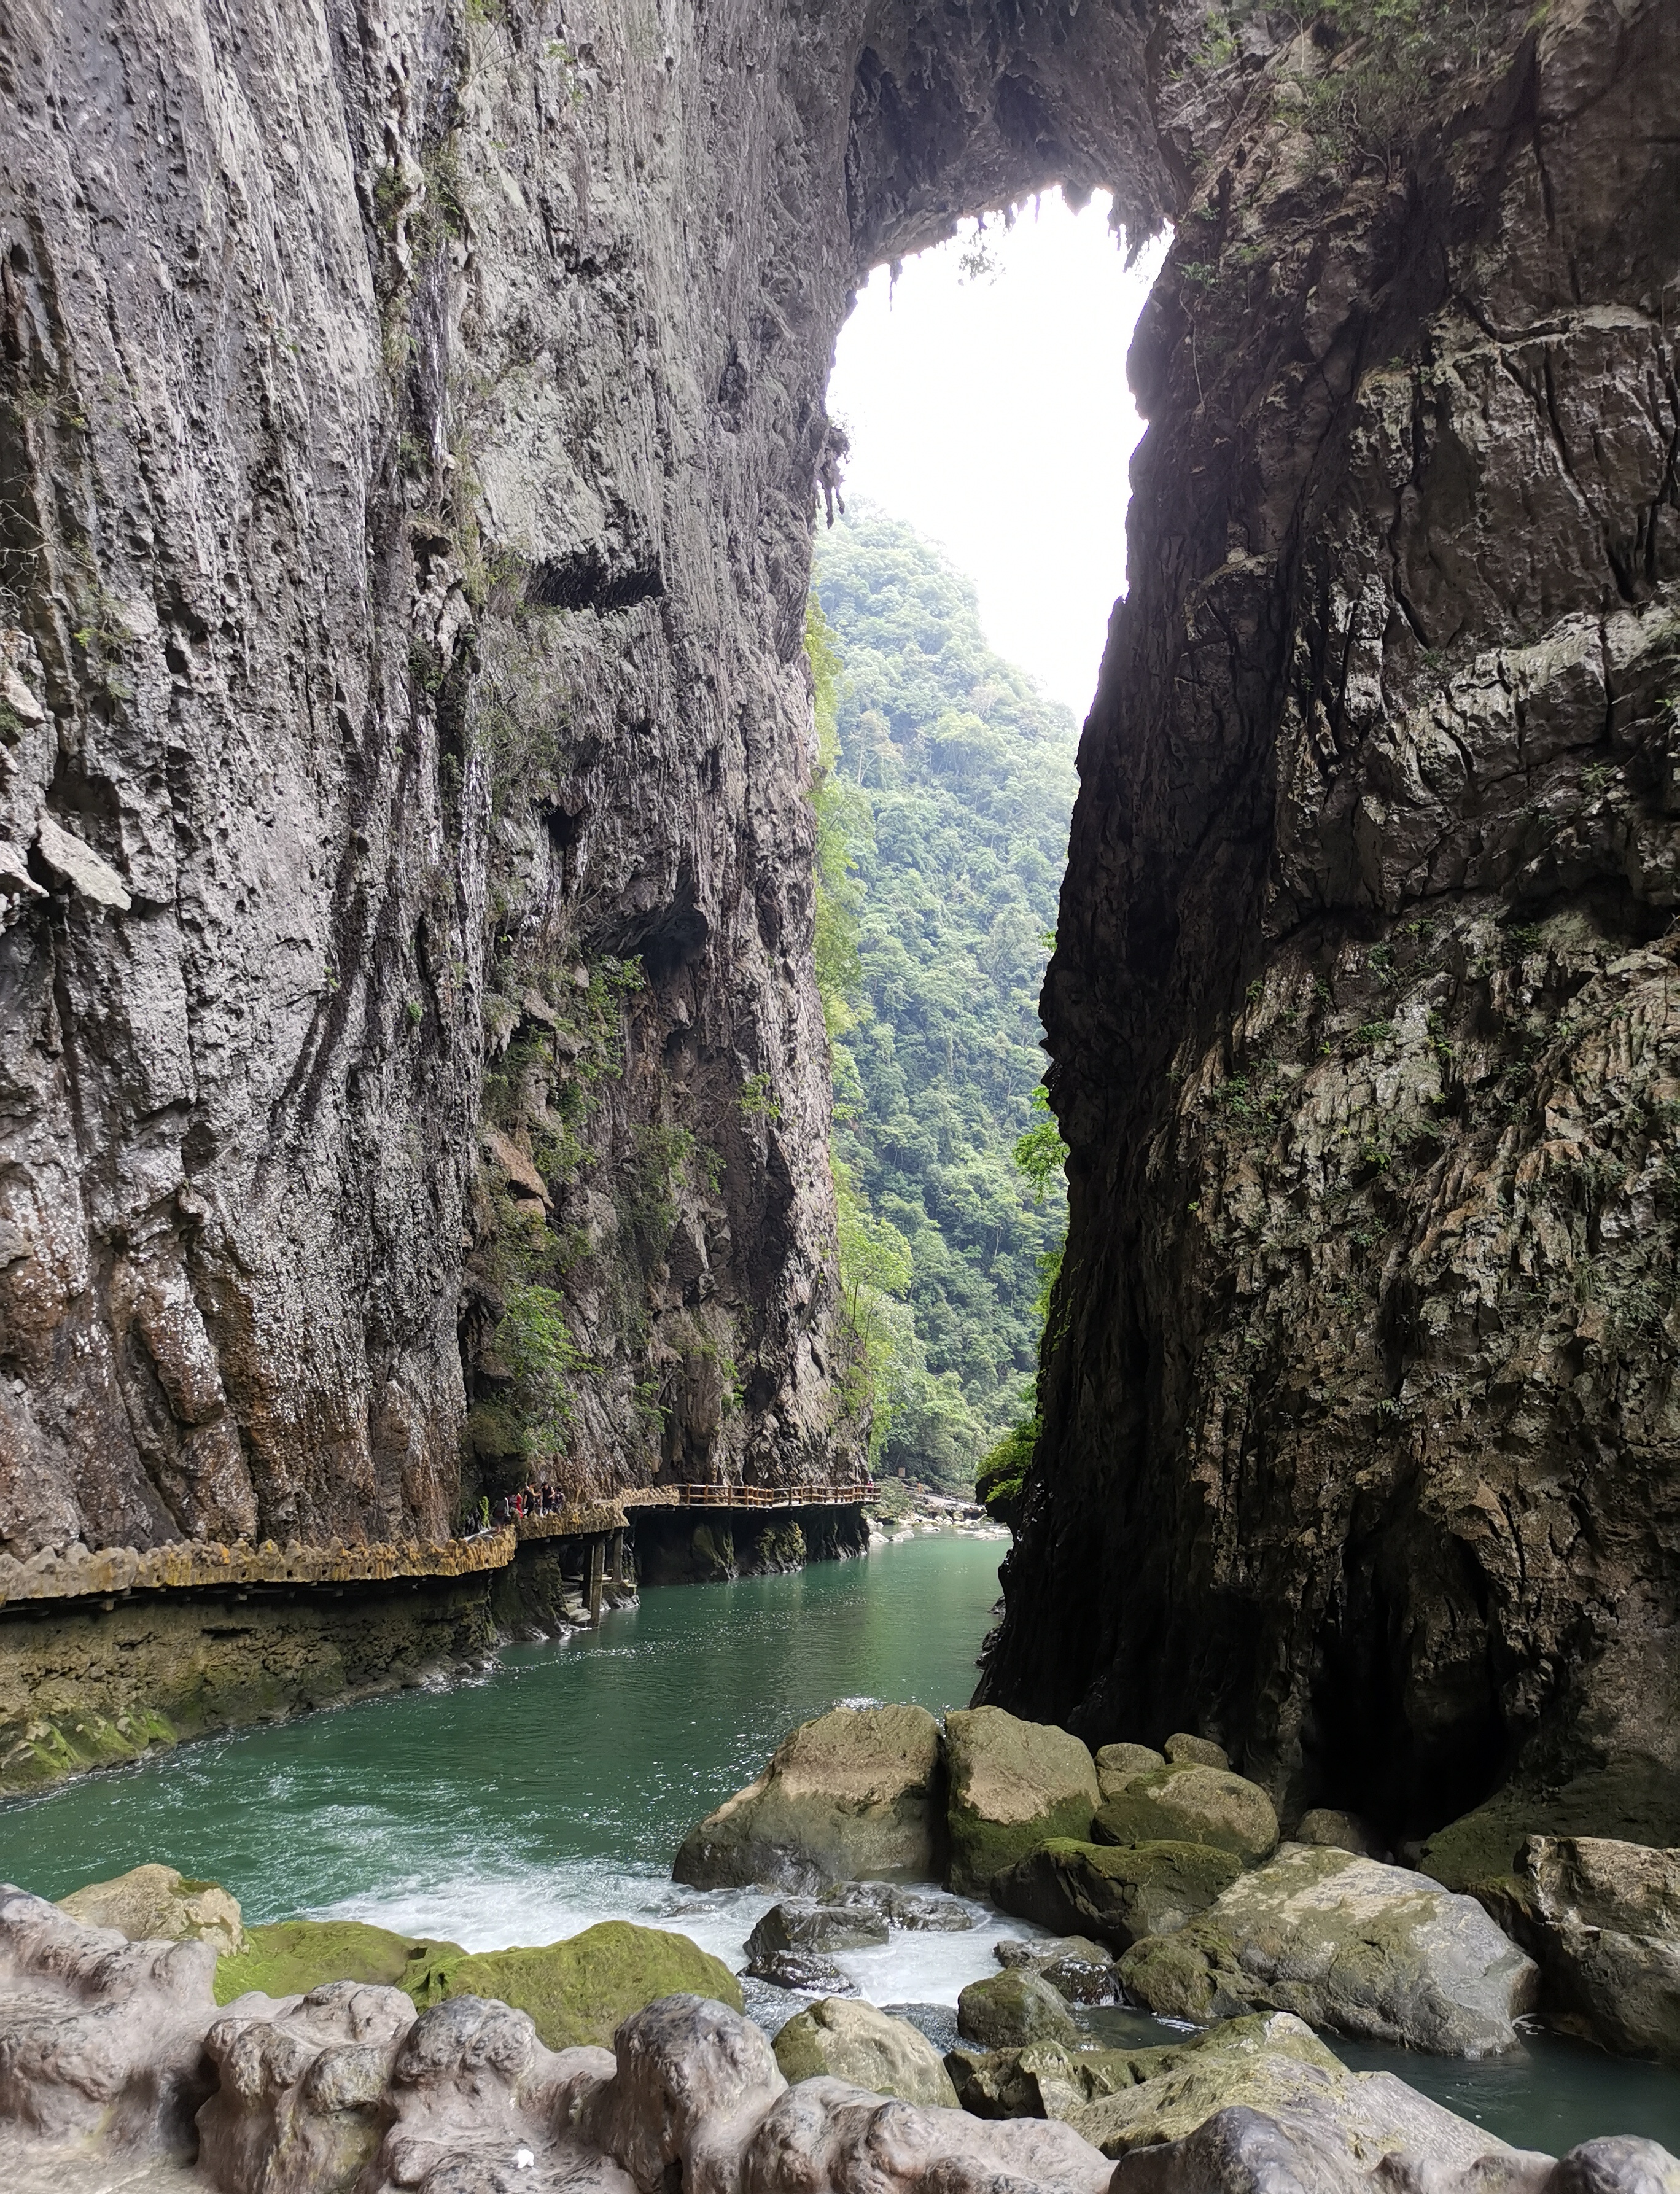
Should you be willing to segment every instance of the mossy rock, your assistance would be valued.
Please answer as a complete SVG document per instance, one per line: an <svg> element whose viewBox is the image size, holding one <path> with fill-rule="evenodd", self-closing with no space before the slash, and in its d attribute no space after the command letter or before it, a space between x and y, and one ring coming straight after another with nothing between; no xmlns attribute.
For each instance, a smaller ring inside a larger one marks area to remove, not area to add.
<svg viewBox="0 0 1680 2194"><path fill-rule="evenodd" d="M1276 1811L1269 1796L1259 1786L1229 1771L1197 1764L1173 1766L1131 1778L1101 1803L1090 1832L1095 1841L1121 1846L1165 1841L1192 1841L1229 1851L1248 1866L1264 1861L1277 1847L1279 1831Z"/></svg>
<svg viewBox="0 0 1680 2194"><path fill-rule="evenodd" d="M1417 1867L1450 1889L1480 1892L1480 1885L1509 1875L1528 1835L1599 1838L1659 1848L1680 1847L1680 1773L1641 1755L1614 1756L1603 1767L1551 1789L1511 1783L1469 1812L1433 1833L1420 1848Z"/></svg>
<svg viewBox="0 0 1680 2194"><path fill-rule="evenodd" d="M841 2079L869 2092L926 2107L956 2107L956 2092L937 2049L916 2028L868 2004L834 1998L821 2000L785 2023L775 2037L774 2050L777 2065L791 2086L814 2076Z"/></svg>
<svg viewBox="0 0 1680 2194"><path fill-rule="evenodd" d="M398 1933L365 1922L303 1919L246 1928L249 1950L218 1958L215 1979L215 2001L223 2005L253 1990L275 1997L303 1994L330 1981L346 1980L401 1988L414 1996L434 1958L459 1958L466 1954L455 1943Z"/></svg>
<svg viewBox="0 0 1680 2194"><path fill-rule="evenodd" d="M1115 1743L1100 1748L1093 1755L1101 1798L1105 1801L1139 1776L1165 1768L1167 1764L1163 1753L1134 1743Z"/></svg>
<svg viewBox="0 0 1680 2194"><path fill-rule="evenodd" d="M1081 2033L1063 1997L1042 1976L1022 1967L1012 1967L966 1985L958 1998L958 2030L964 2038L993 2049L1018 2048L1042 2041L1077 2048Z"/></svg>
<svg viewBox="0 0 1680 2194"><path fill-rule="evenodd" d="M583 2044L609 2046L621 2021L657 1999L680 1992L717 2000L740 2013L746 2007L738 1980L727 1967L683 1935L614 1921L597 1924L571 1938L550 1945L471 1954L457 1950L430 1959L410 1992L421 2009L456 1996L472 1996L497 2000L530 2015L541 2040L553 2050Z"/></svg>
<svg viewBox="0 0 1680 2194"><path fill-rule="evenodd" d="M1001 1909L1062 1934L1087 1933L1123 1950L1143 1937L1171 1933L1213 1904L1242 1871L1237 1856L1212 1845L1166 1840L1121 1847L1061 1838L1047 1841L994 1878L991 1894Z"/></svg>
<svg viewBox="0 0 1680 2194"><path fill-rule="evenodd" d="M224 1887L212 1881L183 1877L176 1869L150 1862L111 1880L85 1885L58 1901L59 1909L85 1926L114 1929L133 1940L204 1940L222 1955L237 1956L249 1947L238 1904Z"/></svg>
<svg viewBox="0 0 1680 2194"><path fill-rule="evenodd" d="M949 1714L945 1729L949 1786L948 1812L950 1847L949 1887L961 1893L984 1892L995 1876L1048 1839L1087 1837L1100 1796L1092 1756L1080 1740L1056 1726L1029 1722L990 1706Z"/></svg>

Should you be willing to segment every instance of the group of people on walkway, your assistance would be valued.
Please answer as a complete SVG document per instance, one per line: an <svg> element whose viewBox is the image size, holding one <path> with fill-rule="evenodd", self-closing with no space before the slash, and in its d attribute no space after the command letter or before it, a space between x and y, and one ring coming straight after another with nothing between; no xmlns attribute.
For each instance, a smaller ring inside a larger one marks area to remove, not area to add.
<svg viewBox="0 0 1680 2194"><path fill-rule="evenodd" d="M562 1489L556 1485L538 1484L533 1481L514 1493L503 1495L492 1510L495 1522L499 1525L519 1522L531 1517L562 1513L568 1506Z"/></svg>

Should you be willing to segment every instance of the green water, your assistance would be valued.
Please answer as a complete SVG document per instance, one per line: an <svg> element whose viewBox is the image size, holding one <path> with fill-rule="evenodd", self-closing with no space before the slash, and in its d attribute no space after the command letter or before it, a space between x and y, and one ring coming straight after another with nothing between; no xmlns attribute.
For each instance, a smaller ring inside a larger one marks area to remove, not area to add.
<svg viewBox="0 0 1680 2194"><path fill-rule="evenodd" d="M324 1911L454 1939L476 1950L555 1940L607 1915L679 1927L738 1967L744 1936L770 1899L760 1892L695 1893L669 1882L670 1858L688 1825L754 1776L790 1725L846 1699L914 1699L938 1712L967 1701L996 1588L1000 1542L939 1535L788 1577L647 1592L639 1608L608 1615L598 1634L507 1651L482 1681L376 1701L187 1747L117 1774L86 1778L42 1799L0 1806L0 1875L51 1897L152 1858L227 1883L253 1921ZM1539 2035L1513 2056L1478 2066L1333 2042L1355 2069L1388 2069L1513 2143L1557 2152L1603 2133L1642 2133L1680 2151L1680 2076ZM872 2001L952 2005L965 1983L992 1970L998 1936L1035 1932L989 1914L969 1934L895 1935L891 1945L840 1958Z"/></svg>

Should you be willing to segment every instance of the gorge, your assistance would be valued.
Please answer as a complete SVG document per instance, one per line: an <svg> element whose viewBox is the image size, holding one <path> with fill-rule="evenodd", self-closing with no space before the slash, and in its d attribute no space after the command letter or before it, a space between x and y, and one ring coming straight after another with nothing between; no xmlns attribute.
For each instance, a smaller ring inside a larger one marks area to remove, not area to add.
<svg viewBox="0 0 1680 2194"><path fill-rule="evenodd" d="M1664 0L1209 9L1198 0L908 1L330 0L316 9L15 1L0 35L0 1555L16 1570L81 1547L445 1541L533 1466L581 1502L671 1483L861 1484L866 1451L836 1272L827 1054L813 961L811 686L803 649L814 507L843 467L823 399L835 335L861 274L1038 188L1109 189L1128 241L1175 230L1129 369L1150 426L1136 464L1129 572L1088 723L1045 1012L1071 1218L985 1698L1102 1743L1201 1730L1293 1816L1335 1805L1419 1840L1515 1780L1537 1795L1597 1776L1641 1841L1677 1842L1677 861L1680 861L1680 405L1674 356L1680 21Z"/></svg>

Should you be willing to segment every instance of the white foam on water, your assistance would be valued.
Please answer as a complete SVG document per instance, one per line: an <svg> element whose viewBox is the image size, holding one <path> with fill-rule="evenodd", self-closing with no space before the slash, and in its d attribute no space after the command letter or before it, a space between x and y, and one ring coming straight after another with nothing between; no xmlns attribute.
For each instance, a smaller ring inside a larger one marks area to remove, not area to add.
<svg viewBox="0 0 1680 2194"><path fill-rule="evenodd" d="M471 1952L553 1943L610 1918L680 1932L738 1973L745 1963L744 1943L755 1922L779 1896L760 1889L697 1892L652 1869L585 1859L545 1869L522 1869L424 1883L415 1880L342 1899L311 1916L368 1921L398 1933L456 1941ZM966 1932L892 1930L887 1945L832 1954L834 1961L874 2003L919 2002L954 2005L964 1985L999 1971L993 1948L999 1940L1031 1938L1044 1931L971 1903L977 1925Z"/></svg>

